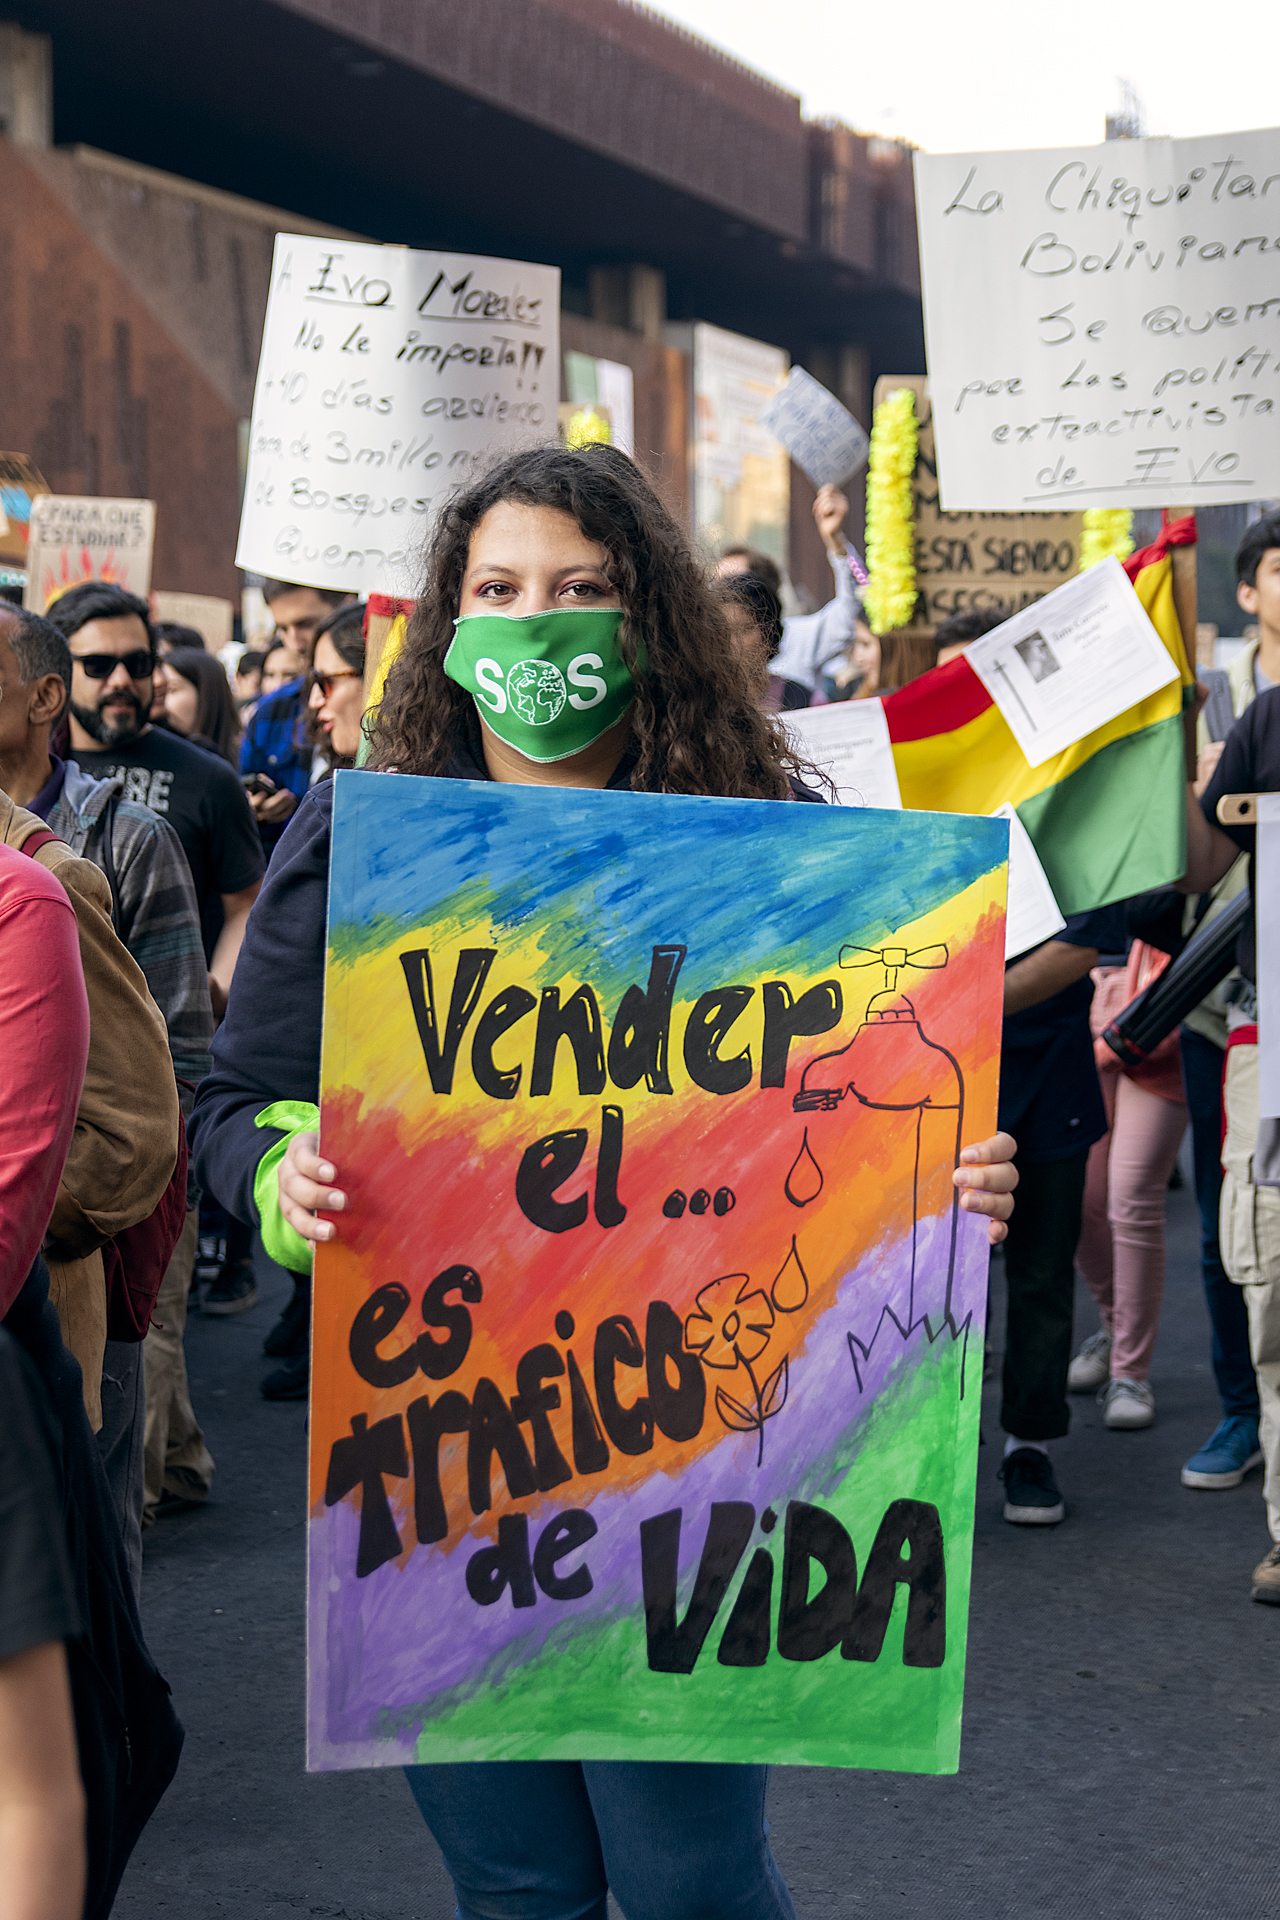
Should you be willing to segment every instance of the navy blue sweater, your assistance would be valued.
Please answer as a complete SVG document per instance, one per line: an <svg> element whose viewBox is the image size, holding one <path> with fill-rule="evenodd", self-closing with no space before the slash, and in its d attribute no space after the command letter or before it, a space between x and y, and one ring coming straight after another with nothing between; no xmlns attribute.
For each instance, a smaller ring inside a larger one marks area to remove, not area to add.
<svg viewBox="0 0 1280 1920"><path fill-rule="evenodd" d="M251 912L234 974L227 1012L211 1046L215 1066L200 1084L187 1133L199 1183L238 1219L259 1224L252 1188L259 1161L282 1134L254 1126L257 1113L278 1099L318 1103L333 782L327 781L310 790L274 850L263 886ZM477 736L474 754L460 749L448 771L448 777L485 779ZM634 759L627 755L608 783L610 789L629 790ZM822 796L792 780L795 799L820 803Z"/></svg>
<svg viewBox="0 0 1280 1920"><path fill-rule="evenodd" d="M333 789L331 779L309 791L274 850L263 886L251 912L234 972L227 1012L212 1041L213 1069L200 1084L187 1134L200 1185L238 1219L257 1225L252 1186L259 1162L281 1133L255 1127L255 1115L275 1100L290 1099L318 1103L328 881Z"/></svg>

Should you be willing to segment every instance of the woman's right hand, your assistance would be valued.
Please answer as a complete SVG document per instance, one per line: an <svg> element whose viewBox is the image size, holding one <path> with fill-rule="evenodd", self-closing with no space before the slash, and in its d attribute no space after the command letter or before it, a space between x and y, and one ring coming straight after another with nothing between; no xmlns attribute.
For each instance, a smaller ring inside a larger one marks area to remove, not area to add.
<svg viewBox="0 0 1280 1920"><path fill-rule="evenodd" d="M319 1156L319 1136L317 1132L301 1132L292 1137L278 1169L278 1188L281 1210L286 1221L307 1241L326 1242L335 1238L336 1228L333 1222L318 1217L318 1210L340 1211L346 1207L346 1195L331 1185L336 1176L334 1167Z"/></svg>

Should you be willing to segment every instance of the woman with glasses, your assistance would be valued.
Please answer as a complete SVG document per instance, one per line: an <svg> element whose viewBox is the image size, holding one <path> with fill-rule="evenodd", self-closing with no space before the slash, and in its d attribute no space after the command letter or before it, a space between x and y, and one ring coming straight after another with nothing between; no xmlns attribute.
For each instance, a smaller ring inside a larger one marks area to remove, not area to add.
<svg viewBox="0 0 1280 1920"><path fill-rule="evenodd" d="M364 699L363 686L365 654L364 605L343 607L327 617L317 629L313 666L307 681L307 734L324 758L319 777L354 764L360 743Z"/></svg>

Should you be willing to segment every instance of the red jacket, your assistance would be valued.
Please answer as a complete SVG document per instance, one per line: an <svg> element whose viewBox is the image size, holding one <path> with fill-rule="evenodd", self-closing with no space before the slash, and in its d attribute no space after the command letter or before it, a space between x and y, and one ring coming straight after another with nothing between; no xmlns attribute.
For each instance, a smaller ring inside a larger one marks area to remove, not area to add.
<svg viewBox="0 0 1280 1920"><path fill-rule="evenodd" d="M32 1266L50 1220L76 1120L89 1046L89 1015L79 950L77 918L64 889L51 873L27 856L0 843L0 1319L6 1313Z"/></svg>

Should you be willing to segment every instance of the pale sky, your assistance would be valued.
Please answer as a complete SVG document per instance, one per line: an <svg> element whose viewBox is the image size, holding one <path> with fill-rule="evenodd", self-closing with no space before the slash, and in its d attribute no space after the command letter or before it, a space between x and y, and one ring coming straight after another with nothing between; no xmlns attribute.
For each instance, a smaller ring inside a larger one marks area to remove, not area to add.
<svg viewBox="0 0 1280 1920"><path fill-rule="evenodd" d="M801 96L807 117L835 117L861 131L903 138L934 152L1092 144L1104 137L1104 116L1120 106L1121 77L1130 80L1144 107L1146 133L1176 136L1211 135L1280 124L1280 8L1257 0L1242 13L1196 0L1078 0L1061 9L1031 0L874 0L662 0L654 9Z"/></svg>

